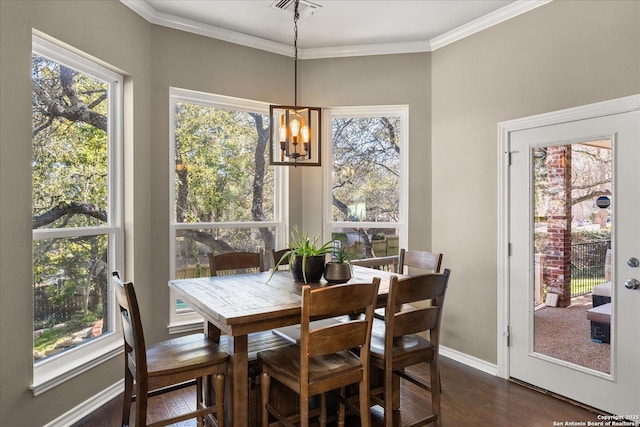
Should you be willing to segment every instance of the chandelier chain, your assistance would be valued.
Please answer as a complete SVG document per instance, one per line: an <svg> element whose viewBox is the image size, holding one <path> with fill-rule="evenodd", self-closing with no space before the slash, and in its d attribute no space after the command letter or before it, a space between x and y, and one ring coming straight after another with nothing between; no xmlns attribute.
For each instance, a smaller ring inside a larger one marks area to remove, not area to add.
<svg viewBox="0 0 640 427"><path fill-rule="evenodd" d="M298 72L297 68L298 52L297 46L298 34L298 24L297 24L299 17L299 0L295 0L294 13L294 106L298 106L297 99L297 82Z"/></svg>

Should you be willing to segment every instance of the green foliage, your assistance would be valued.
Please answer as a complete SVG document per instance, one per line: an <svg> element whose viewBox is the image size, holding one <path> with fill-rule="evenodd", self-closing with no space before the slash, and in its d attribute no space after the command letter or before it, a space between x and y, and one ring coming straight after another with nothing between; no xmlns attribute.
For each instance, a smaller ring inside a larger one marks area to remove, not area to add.
<svg viewBox="0 0 640 427"><path fill-rule="evenodd" d="M255 153L258 136L255 122L249 113L198 104L176 102L175 155L177 164L175 181L176 213L179 222L223 222L252 221L253 190L256 167ZM273 220L273 189L274 179L273 168L265 168L263 209L268 216L265 220Z"/></svg>
<svg viewBox="0 0 640 427"><path fill-rule="evenodd" d="M334 139L332 184L334 201L332 217L337 221L397 221L399 217L400 155L399 139L400 135L400 117L354 117L334 118L332 123Z"/></svg>
<svg viewBox="0 0 640 427"><path fill-rule="evenodd" d="M61 116L52 117L45 103L45 99L52 99L70 109L74 108L73 102L81 102L97 115L105 116L107 111L106 84L85 74L73 73L73 87L76 98L71 99L60 83L61 67L56 63L41 57L34 56L33 80L35 86L43 89L41 96L34 96L32 112L33 129L32 180L33 215L40 215L60 203L87 202L106 210L108 201L108 149L108 136L106 131L88 122L71 120ZM52 228L96 226L101 224L99 220L85 215L76 215L69 217L63 217L48 227Z"/></svg>
<svg viewBox="0 0 640 427"><path fill-rule="evenodd" d="M342 246L338 248L334 248L332 251L333 262L340 264L350 263L354 256L349 252L348 252L344 246Z"/></svg>
<svg viewBox="0 0 640 427"><path fill-rule="evenodd" d="M347 240L348 242L347 234L343 232L333 232L332 235L332 240L335 241L337 240L341 242L342 245L346 244Z"/></svg>
<svg viewBox="0 0 640 427"><path fill-rule="evenodd" d="M611 240L611 228L604 228L597 230L580 230L582 231L572 233L571 237L573 243L577 243L602 240Z"/></svg>
<svg viewBox="0 0 640 427"><path fill-rule="evenodd" d="M80 204L96 211L108 212L109 194L109 139L107 131L108 111L107 83L43 57L32 55L32 81L33 85L32 108L32 212L34 217L46 217L56 210L65 211L71 206ZM35 239L33 243L33 283L36 300L34 328L38 329L63 322L65 326L46 333L38 339L37 347L51 347L60 335L75 332L89 320L102 318L105 301L90 304L89 295L93 292L103 298L107 297L107 282L105 274L108 238L106 234L88 235L72 232L73 237ZM34 227L44 227L52 229L97 227L105 225L102 219L72 211L46 221L34 223ZM83 303L80 309L68 301L81 299Z"/></svg>
<svg viewBox="0 0 640 427"><path fill-rule="evenodd" d="M91 324L99 319L96 314L91 314L84 316L76 317L58 327L47 329L34 341L34 350L44 353L55 348L57 344L65 341L71 337L71 335L81 329L89 327Z"/></svg>
<svg viewBox="0 0 640 427"><path fill-rule="evenodd" d="M281 258L274 267L270 276L269 281L284 260L288 259L291 267L294 261L294 256L298 256L302 257L302 266L303 276L306 284L306 261L307 257L325 255L332 252L333 248L333 240L320 245L319 242L320 236L315 236L312 241L309 237L308 232L302 233L295 225L292 234L291 249L285 252Z"/></svg>

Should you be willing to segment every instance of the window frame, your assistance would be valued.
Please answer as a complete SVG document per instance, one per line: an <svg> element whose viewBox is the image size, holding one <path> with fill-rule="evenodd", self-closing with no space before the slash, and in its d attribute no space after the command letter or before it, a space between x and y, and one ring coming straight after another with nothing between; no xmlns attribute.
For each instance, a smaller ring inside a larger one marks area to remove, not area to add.
<svg viewBox="0 0 640 427"><path fill-rule="evenodd" d="M274 167L274 217L272 221L219 222L198 222L180 223L176 222L175 205L176 201L175 186L175 106L177 102L194 103L215 107L264 114L268 119L269 115L269 103L209 93L174 87L170 87L169 92L169 190L169 258L170 278L175 279L176 261L175 257L176 243L176 231L185 229L240 228L275 227L276 231L276 247L283 247L287 244L288 214L289 210L288 195L288 168ZM175 304L176 296L174 290L170 288L169 309L169 333L180 333L202 329L203 317L192 311L178 313ZM266 162L265 168L273 167Z"/></svg>
<svg viewBox="0 0 640 427"><path fill-rule="evenodd" d="M324 170L323 213L323 233L324 241L330 240L333 228L346 228L353 227L354 222L346 221L334 221L332 217L333 195L332 191L333 153L333 119L344 117L370 117L393 116L400 118L400 137L399 144L401 148L400 152L399 205L399 222L373 222L369 221L357 222L358 226L370 228L393 228L397 229L400 247L407 247L408 241L408 225L409 141L409 105L382 105L380 106L364 106L336 107L324 110L324 135L327 142L323 160L325 166Z"/></svg>
<svg viewBox="0 0 640 427"><path fill-rule="evenodd" d="M108 271L118 270L123 264L124 236L122 215L123 187L122 153L123 137L123 76L97 63L96 59L90 59L43 38L34 32L32 36L32 53L96 78L108 84L108 182L108 222L104 225L92 227L81 227L58 229L37 229L32 231L32 241L45 239L96 235L106 235L108 240L108 252L107 257ZM109 331L91 341L52 356L33 364L33 382L29 387L35 397L123 352L120 324L116 321L117 315L115 297L112 286L109 280L107 302L110 308Z"/></svg>

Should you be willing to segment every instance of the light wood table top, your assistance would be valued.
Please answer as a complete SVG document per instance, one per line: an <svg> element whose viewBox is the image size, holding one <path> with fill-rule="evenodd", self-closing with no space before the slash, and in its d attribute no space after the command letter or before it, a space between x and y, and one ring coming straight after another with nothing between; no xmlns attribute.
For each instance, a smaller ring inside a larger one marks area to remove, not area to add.
<svg viewBox="0 0 640 427"><path fill-rule="evenodd" d="M248 334L300 323L302 284L294 281L290 271L277 271L269 281L270 272L173 280L169 281L169 285L175 292L176 296L184 301L197 312L203 316L207 323L207 332L211 340L219 342L221 333L229 335L228 350L231 357L226 380L227 425L246 426L248 417ZM381 277L378 306L385 306L389 286L390 277L396 274L354 265L351 283L372 282L374 277ZM331 286L324 281L311 287Z"/></svg>

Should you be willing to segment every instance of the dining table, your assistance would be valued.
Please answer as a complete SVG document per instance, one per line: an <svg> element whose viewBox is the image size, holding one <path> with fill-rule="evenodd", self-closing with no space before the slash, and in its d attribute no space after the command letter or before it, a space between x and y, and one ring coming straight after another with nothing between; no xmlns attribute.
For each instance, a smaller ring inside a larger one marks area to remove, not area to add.
<svg viewBox="0 0 640 427"><path fill-rule="evenodd" d="M249 412L248 386L249 364L249 334L299 324L301 316L302 288L304 284L294 280L290 271L277 270L254 273L170 280L169 285L175 295L203 317L205 332L211 340L219 343L222 335L227 335L225 348L230 355L225 384L225 425L243 427L248 426ZM372 282L374 277L381 278L377 307L385 307L391 275L403 276L395 273L354 265L351 278L348 283L359 283ZM312 288L317 287L332 286L322 279L320 283L310 284Z"/></svg>

